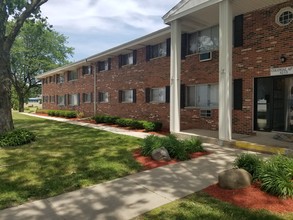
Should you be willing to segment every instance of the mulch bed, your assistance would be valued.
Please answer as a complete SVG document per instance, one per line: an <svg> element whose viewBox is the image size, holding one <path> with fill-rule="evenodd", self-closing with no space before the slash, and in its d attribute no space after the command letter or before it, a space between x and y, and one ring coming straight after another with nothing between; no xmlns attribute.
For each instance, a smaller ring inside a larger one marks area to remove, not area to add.
<svg viewBox="0 0 293 220"><path fill-rule="evenodd" d="M237 189L233 190L223 189L217 184L212 185L203 190L203 191L216 198L233 204L240 207L252 209L263 209L268 210L274 212L282 213L289 212L293 212L293 199L284 199L273 196L267 193L262 191L259 184L255 183L249 187L242 189Z"/></svg>
<svg viewBox="0 0 293 220"><path fill-rule="evenodd" d="M143 166L144 170L147 170L171 164L174 164L180 162L179 160L171 159L173 160L167 161L156 161L151 158L152 157L146 156L141 155L140 150L138 149L133 152L133 156L136 160L137 161ZM207 151L203 152L197 152L190 155L192 157L190 158L195 158L206 155L210 154L212 152L208 152Z"/></svg>

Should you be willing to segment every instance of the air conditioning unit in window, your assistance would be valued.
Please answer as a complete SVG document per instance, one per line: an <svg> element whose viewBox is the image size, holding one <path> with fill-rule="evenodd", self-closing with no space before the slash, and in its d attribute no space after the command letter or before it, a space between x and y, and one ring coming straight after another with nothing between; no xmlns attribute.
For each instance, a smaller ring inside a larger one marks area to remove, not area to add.
<svg viewBox="0 0 293 220"><path fill-rule="evenodd" d="M212 59L212 52L204 52L206 53L201 53L199 54L199 58L200 62L208 61Z"/></svg>

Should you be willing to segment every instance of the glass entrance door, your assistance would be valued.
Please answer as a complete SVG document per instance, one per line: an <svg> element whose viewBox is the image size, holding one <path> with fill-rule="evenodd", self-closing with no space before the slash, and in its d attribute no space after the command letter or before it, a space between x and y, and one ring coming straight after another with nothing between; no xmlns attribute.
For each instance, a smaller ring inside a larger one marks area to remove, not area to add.
<svg viewBox="0 0 293 220"><path fill-rule="evenodd" d="M273 77L259 78L255 79L255 115L254 126L255 130L266 131L273 131L293 132L293 76L283 76L281 77Z"/></svg>

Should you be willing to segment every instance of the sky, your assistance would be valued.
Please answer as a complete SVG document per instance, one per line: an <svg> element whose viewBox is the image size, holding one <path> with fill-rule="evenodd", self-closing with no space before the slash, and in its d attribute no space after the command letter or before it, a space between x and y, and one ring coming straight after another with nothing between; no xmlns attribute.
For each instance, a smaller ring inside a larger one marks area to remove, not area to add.
<svg viewBox="0 0 293 220"><path fill-rule="evenodd" d="M69 57L69 60L75 62L90 56L127 42L166 27L162 19L163 16L177 4L181 0L50 0L41 6L42 14L48 18L48 22L53 26L54 30L68 38L68 44L66 45L74 48L74 53L73 57Z"/></svg>

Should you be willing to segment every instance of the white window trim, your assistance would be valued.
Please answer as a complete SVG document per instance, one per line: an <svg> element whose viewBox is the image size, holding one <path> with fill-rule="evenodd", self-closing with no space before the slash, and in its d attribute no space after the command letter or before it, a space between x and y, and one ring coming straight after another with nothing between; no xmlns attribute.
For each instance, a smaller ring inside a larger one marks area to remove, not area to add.
<svg viewBox="0 0 293 220"><path fill-rule="evenodd" d="M149 93L150 97L149 100L150 98L150 103L166 103L166 88L164 87L160 87L156 88L150 88L150 95ZM154 90L158 90L156 89L160 89L164 90L163 99L162 101L153 100L152 91Z"/></svg>
<svg viewBox="0 0 293 220"><path fill-rule="evenodd" d="M278 13L276 14L275 18L275 22L280 26L286 26L292 23L293 19L291 19L291 21L289 23L285 24L280 23L279 19L282 14L287 11L291 11L289 12L293 13L293 8L291 7L286 7L281 9L280 9Z"/></svg>

